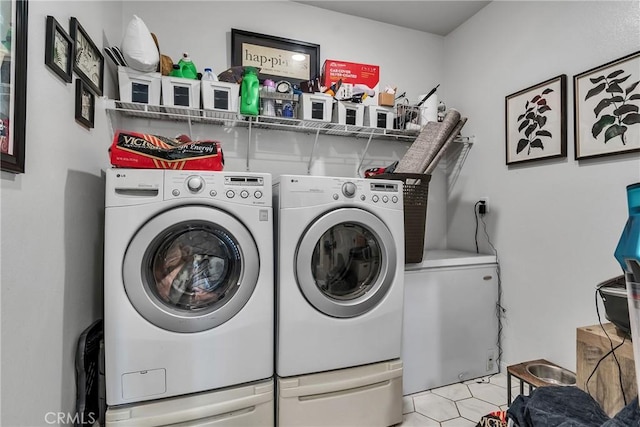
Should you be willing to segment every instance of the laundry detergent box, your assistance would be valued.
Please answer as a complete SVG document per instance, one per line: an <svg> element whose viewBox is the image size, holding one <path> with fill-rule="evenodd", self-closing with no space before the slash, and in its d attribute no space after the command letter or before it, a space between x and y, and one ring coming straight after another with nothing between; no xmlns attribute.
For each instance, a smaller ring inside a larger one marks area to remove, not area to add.
<svg viewBox="0 0 640 427"><path fill-rule="evenodd" d="M352 85L353 96L363 92L367 94L363 101L364 105L377 105L377 95L379 92L379 66L377 65L356 63L330 59L326 59L322 68L322 85L328 88L333 84L341 79L343 84L347 84ZM339 92L335 96L340 99Z"/></svg>

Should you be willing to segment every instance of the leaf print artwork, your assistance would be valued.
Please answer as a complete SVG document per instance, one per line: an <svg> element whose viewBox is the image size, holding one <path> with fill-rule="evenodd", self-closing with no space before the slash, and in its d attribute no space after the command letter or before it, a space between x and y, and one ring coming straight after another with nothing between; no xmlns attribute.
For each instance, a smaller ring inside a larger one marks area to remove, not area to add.
<svg viewBox="0 0 640 427"><path fill-rule="evenodd" d="M595 139L600 140L600 135L603 134L603 140L606 145L612 138L620 137L623 146L627 144L626 134L630 126L640 124L639 107L630 101L640 101L640 95L637 91L640 80L631 83L627 82L631 76L622 69L618 69L608 74L590 78L588 80L595 86L588 91L584 99L585 101L593 97L602 96L593 110L596 120L591 129L591 133Z"/></svg>
<svg viewBox="0 0 640 427"><path fill-rule="evenodd" d="M505 96L505 133L506 161L507 165L566 157L566 84L567 76L563 74Z"/></svg>
<svg viewBox="0 0 640 427"><path fill-rule="evenodd" d="M544 96L554 91L550 88L545 88L541 94L534 96L531 100L527 100L524 107L525 112L517 118L518 126L518 132L524 134L524 138L520 138L517 144L516 153L522 152L525 148L528 149L527 154L530 154L532 148L538 148L544 151L544 144L542 138L545 137L551 138L552 134L548 130L543 129L547 122L547 117L545 113L552 110Z"/></svg>

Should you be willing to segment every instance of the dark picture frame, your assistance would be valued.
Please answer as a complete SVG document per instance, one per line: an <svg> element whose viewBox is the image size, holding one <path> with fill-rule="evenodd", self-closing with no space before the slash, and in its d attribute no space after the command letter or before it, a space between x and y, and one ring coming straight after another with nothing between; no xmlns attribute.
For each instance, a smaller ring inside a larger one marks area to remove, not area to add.
<svg viewBox="0 0 640 427"><path fill-rule="evenodd" d="M46 23L45 60L45 64L58 76L66 83L72 83L72 57L74 45L72 38L60 25L56 19L52 16L47 16Z"/></svg>
<svg viewBox="0 0 640 427"><path fill-rule="evenodd" d="M640 151L640 50L628 55L573 76L574 94L574 129L575 159L578 160L629 153L636 153Z"/></svg>
<svg viewBox="0 0 640 427"><path fill-rule="evenodd" d="M0 93L1 100L0 117L0 140L1 170L16 173L25 173L26 102L27 82L27 51L28 17L28 0L11 0L11 9L15 12L12 29L10 44L10 53L1 59L1 73L2 77ZM6 34L0 34L4 38L3 43L6 47ZM12 60L14 64L14 73L11 72Z"/></svg>
<svg viewBox="0 0 640 427"><path fill-rule="evenodd" d="M563 158L567 156L566 117L567 113L566 108L567 101L566 88L567 76L563 74L514 93L505 97L505 118L506 164L510 165L556 158Z"/></svg>
<svg viewBox="0 0 640 427"><path fill-rule="evenodd" d="M100 51L88 34L76 18L72 16L71 21L71 37L74 43L73 66L74 72L88 84L96 95L101 96L103 92L104 58Z"/></svg>
<svg viewBox="0 0 640 427"><path fill-rule="evenodd" d="M261 82L268 78L275 81L284 80L296 85L303 81L309 81L320 77L320 45L312 43L256 33L231 28L231 66L253 66L260 69L259 78ZM291 57L294 53L303 55L300 61L294 61Z"/></svg>
<svg viewBox="0 0 640 427"><path fill-rule="evenodd" d="M90 87L83 79L77 78L76 81L75 110L75 118L77 122L85 127L85 128L90 129L94 127L95 107L95 96Z"/></svg>

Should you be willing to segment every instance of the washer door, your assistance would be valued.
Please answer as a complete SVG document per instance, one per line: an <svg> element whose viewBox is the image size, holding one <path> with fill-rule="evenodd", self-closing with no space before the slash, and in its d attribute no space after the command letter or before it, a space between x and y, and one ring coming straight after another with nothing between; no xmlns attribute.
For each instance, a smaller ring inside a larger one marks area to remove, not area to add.
<svg viewBox="0 0 640 427"><path fill-rule="evenodd" d="M325 214L318 218L306 231L299 242L296 255L296 273L299 287L309 303L321 312L330 316L343 318L359 316L373 309L382 299L392 286L397 266L397 255L392 234L384 223L376 216L366 211L355 208L343 208Z"/></svg>
<svg viewBox="0 0 640 427"><path fill-rule="evenodd" d="M257 283L260 261L257 247L249 231L234 217L215 208L199 206L185 206L163 212L144 224L133 237L124 255L123 274L124 286L129 299L137 311L151 323L166 330L183 333L204 331L215 327L227 321L239 312L249 299Z"/></svg>

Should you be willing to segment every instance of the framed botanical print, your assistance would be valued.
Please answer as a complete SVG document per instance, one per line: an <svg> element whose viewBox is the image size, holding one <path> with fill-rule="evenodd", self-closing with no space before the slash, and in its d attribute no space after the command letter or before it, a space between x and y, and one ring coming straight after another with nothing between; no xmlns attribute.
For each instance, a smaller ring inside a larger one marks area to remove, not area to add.
<svg viewBox="0 0 640 427"><path fill-rule="evenodd" d="M75 115L76 121L88 129L94 128L95 102L95 96L89 88L85 81L79 78L76 81Z"/></svg>
<svg viewBox="0 0 640 427"><path fill-rule="evenodd" d="M509 165L546 159L566 157L566 75L560 75L507 96L505 101L506 149L506 164Z"/></svg>
<svg viewBox="0 0 640 427"><path fill-rule="evenodd" d="M71 21L71 37L74 42L73 69L77 75L85 81L98 96L102 95L103 89L104 58L100 51L76 18L72 16Z"/></svg>
<svg viewBox="0 0 640 427"><path fill-rule="evenodd" d="M71 83L72 79L72 63L73 41L70 37L53 16L47 16L46 25L45 60L45 64L57 75L65 82Z"/></svg>
<svg viewBox="0 0 640 427"><path fill-rule="evenodd" d="M576 160L606 156L625 153L640 152L640 51L639 51L574 76L574 104L575 156Z"/></svg>

